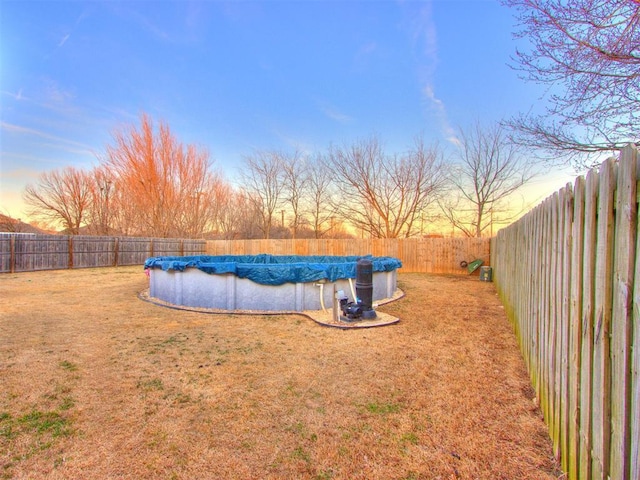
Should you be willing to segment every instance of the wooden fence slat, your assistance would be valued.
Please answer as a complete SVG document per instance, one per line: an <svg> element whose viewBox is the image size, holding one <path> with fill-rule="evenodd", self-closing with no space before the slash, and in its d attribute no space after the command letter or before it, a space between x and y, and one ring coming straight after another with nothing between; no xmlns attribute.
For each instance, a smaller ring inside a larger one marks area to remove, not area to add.
<svg viewBox="0 0 640 480"><path fill-rule="evenodd" d="M548 405L550 420L550 429L556 457L559 458L560 441L559 420L560 411L559 406L559 344L558 335L559 331L560 307L561 300L559 296L560 282L561 245L559 228L560 192L555 192L552 197L552 221L551 228L552 242L551 271L550 302L551 311L549 318L549 387L550 391Z"/></svg>
<svg viewBox="0 0 640 480"><path fill-rule="evenodd" d="M532 328L536 340L535 349L532 353L533 362L535 362L534 373L536 380L534 386L538 399L541 399L542 389L542 381L541 377L543 368L541 360L541 353L543 342L543 334L542 323L543 307L541 304L541 293L544 284L541 276L543 248L543 227L544 211L541 205L536 210L533 218L535 223L533 261L531 274L536 280L534 283L534 292L531 300L534 305L535 316L531 319L533 323Z"/></svg>
<svg viewBox="0 0 640 480"><path fill-rule="evenodd" d="M538 273L541 279L540 283L538 300L539 306L539 320L538 325L540 341L540 347L538 353L538 361L541 377L539 392L540 405L546 418L546 401L547 387L548 378L546 356L548 347L546 318L548 317L548 287L549 279L547 275L542 275L549 269L547 254L550 244L548 240L549 216L548 206L550 202L545 202L541 208L540 219L540 231L539 238L541 239L540 256L539 260Z"/></svg>
<svg viewBox="0 0 640 480"><path fill-rule="evenodd" d="M569 380L568 376L569 362L569 339L570 283L572 279L571 257L572 239L571 231L573 208L573 189L569 183L561 192L563 193L561 205L562 227L562 253L560 270L561 274L560 278L562 284L560 310L560 326L558 347L559 367L559 414L560 448L558 453L561 457L563 469L568 471L568 463L569 457L566 453L568 449L568 442L569 420L568 416L569 400L568 388Z"/></svg>
<svg viewBox="0 0 640 480"><path fill-rule="evenodd" d="M597 207L599 187L599 175L595 170L588 173L586 180L585 197L585 221L583 245L583 258L582 307L581 344L580 357L581 361L580 382L580 413L579 478L586 479L591 478L592 449L592 407L593 335L595 305L595 267L597 232Z"/></svg>
<svg viewBox="0 0 640 480"><path fill-rule="evenodd" d="M632 332L632 358L630 359L632 375L631 376L631 384L632 392L630 410L631 425L630 426L630 472L629 479L635 479L640 478L640 305L638 301L634 301ZM636 255L635 278L640 278L640 255ZM634 299L640 298L640 282L636 281L634 285ZM636 244L636 252L640 252L640 235ZM638 221L640 225L640 217Z"/></svg>
<svg viewBox="0 0 640 480"><path fill-rule="evenodd" d="M521 309L517 317L524 320L518 322L521 340L520 343L522 351L527 352L524 356L525 361L528 371L532 372L532 364L530 352L533 350L532 341L531 322L526 321L525 319L530 319L533 314L532 310L533 302L529 301L527 303L526 298L532 298L532 276L526 272L531 272L531 255L533 250L530 243L532 238L532 228L531 221L524 221L522 227L521 241L524 243L522 257L524 261L521 277L522 286L521 289L523 298L519 302Z"/></svg>
<svg viewBox="0 0 640 480"><path fill-rule="evenodd" d="M544 277L543 288L541 292L541 305L543 309L543 313L541 319L541 326L543 339L540 355L540 360L542 367L541 405L542 411L548 425L552 425L550 414L550 396L551 392L550 383L550 371L551 357L549 319L551 316L550 286L553 277L553 273ZM542 260L542 271L553 272L551 259L552 259L553 242L552 229L552 196L545 201L546 206L544 213L545 219L543 236L545 240L543 244L544 248Z"/></svg>
<svg viewBox="0 0 640 480"><path fill-rule="evenodd" d="M580 356L582 331L581 327L583 274L584 231L585 209L585 177L579 177L575 183L573 202L573 210L571 260L572 268L570 297L568 353L569 360L568 379L568 407L567 411L568 419L568 427L567 470L569 478L573 479L577 478L579 470L579 429L580 421L579 417L580 407L580 374L581 360Z"/></svg>
<svg viewBox="0 0 640 480"><path fill-rule="evenodd" d="M629 359L631 371L631 389L629 415L630 419L629 432L630 441L629 452L629 479L636 479L640 478L640 302L635 299L640 299L640 264L640 235L636 233L636 254L634 275L633 308L632 312L631 335L631 358ZM640 175L640 157L636 149L635 154L638 171L638 175ZM638 209L636 223L637 229L640 224L640 209ZM640 193L638 186L639 182L635 185L637 193Z"/></svg>
<svg viewBox="0 0 640 480"><path fill-rule="evenodd" d="M631 391L630 364L633 279L635 256L635 246L637 214L636 194L637 176L637 162L634 148L628 147L621 154L618 165L614 259L614 289L611 328L611 417L610 478L627 478L629 463L629 409Z"/></svg>
<svg viewBox="0 0 640 480"><path fill-rule="evenodd" d="M616 184L616 170L615 159L609 158L601 165L599 191L595 299L594 348L592 402L593 430L592 457L592 479L606 479L609 471L610 431L610 336L612 297L612 275L614 220L614 195Z"/></svg>

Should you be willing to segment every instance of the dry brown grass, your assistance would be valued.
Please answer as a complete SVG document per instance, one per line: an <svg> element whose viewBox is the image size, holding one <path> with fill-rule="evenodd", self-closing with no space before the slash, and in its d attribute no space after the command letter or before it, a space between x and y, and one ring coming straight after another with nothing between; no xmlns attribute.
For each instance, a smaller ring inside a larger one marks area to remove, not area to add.
<svg viewBox="0 0 640 480"><path fill-rule="evenodd" d="M513 336L492 284L479 282L477 277L430 276L422 274L401 274L399 278L407 297L382 309L402 319L398 325L372 329L345 331L321 326L302 316L249 316L211 315L172 310L143 302L135 295L147 285L141 268L117 268L0 275L0 478L111 478L128 479L163 478L294 479L553 479L560 475Z"/></svg>

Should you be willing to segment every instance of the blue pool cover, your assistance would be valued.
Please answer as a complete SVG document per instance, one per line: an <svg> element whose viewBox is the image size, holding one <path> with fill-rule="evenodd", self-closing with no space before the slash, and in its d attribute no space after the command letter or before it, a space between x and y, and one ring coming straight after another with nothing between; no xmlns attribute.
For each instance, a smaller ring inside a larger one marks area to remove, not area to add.
<svg viewBox="0 0 640 480"><path fill-rule="evenodd" d="M246 278L260 284L269 285L281 285L285 283L305 283L323 280L333 282L339 279L356 278L356 263L359 259L366 258L372 262L373 272L383 272L392 271L402 267L400 260L392 257L354 256L313 256L260 254L254 255L185 256L181 257L176 256L153 257L146 259L144 269L159 268L165 271L173 270L178 271L183 271L187 268L196 268L210 274L233 274L240 278Z"/></svg>

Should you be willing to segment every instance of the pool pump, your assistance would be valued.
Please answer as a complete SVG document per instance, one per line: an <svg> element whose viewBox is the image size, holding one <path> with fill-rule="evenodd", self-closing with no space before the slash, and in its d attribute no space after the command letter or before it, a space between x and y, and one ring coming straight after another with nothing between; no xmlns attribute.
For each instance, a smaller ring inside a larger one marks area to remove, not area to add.
<svg viewBox="0 0 640 480"><path fill-rule="evenodd" d="M364 320L368 320L376 318L376 312L372 309L373 289L373 265L370 259L359 259L356 264L356 298L354 302L348 302L348 298L340 298L340 307L344 317L347 321Z"/></svg>

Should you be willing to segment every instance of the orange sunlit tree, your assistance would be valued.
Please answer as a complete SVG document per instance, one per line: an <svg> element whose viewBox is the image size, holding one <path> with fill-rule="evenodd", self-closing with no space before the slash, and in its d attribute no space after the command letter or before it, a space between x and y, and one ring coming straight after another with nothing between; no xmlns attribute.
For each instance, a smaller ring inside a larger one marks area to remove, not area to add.
<svg viewBox="0 0 640 480"><path fill-rule="evenodd" d="M113 144L107 146L105 165L113 176L117 192L119 215L125 219L128 226L136 225L137 234L162 237L174 237L178 236L195 237L202 235L212 221L215 211L215 191L221 179L212 172L208 152L193 145L185 145L178 141L166 123L161 121L156 129L149 115L141 114L139 126L130 125L116 131L113 135Z"/></svg>

